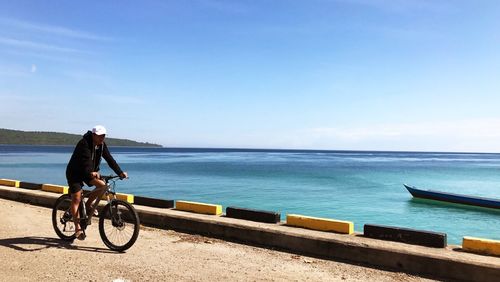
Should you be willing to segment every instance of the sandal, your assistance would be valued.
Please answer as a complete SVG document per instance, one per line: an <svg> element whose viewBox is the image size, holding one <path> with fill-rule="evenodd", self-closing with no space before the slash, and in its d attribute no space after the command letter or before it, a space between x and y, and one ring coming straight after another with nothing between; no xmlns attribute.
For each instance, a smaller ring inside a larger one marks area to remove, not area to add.
<svg viewBox="0 0 500 282"><path fill-rule="evenodd" d="M76 239L81 240L85 240L86 236L84 232L81 230L79 230L75 232Z"/></svg>
<svg viewBox="0 0 500 282"><path fill-rule="evenodd" d="M95 208L93 212L93 216L98 216L99 214L97 210L97 208ZM87 211L91 209L87 208L86 208Z"/></svg>

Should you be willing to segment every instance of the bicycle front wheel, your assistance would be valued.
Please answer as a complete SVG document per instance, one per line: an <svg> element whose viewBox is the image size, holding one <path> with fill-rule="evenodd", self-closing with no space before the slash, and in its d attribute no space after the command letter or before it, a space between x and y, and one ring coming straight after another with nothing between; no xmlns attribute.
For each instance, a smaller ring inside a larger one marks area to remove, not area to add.
<svg viewBox="0 0 500 282"><path fill-rule="evenodd" d="M55 203L53 207L52 215L52 219L53 227L56 233L61 239L65 240L70 241L75 239L75 226L74 222L73 217L70 211L71 203L71 195L65 194L58 198Z"/></svg>
<svg viewBox="0 0 500 282"><path fill-rule="evenodd" d="M119 251L124 251L130 248L138 238L140 225L138 214L130 203L120 200L114 200L107 204L102 211L99 220L99 229L100 235L105 245L112 250Z"/></svg>

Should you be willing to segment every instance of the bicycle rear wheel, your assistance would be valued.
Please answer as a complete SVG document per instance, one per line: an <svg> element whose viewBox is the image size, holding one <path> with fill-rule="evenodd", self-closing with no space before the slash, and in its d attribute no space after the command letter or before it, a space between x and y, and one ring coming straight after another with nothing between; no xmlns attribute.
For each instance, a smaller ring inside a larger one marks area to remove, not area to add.
<svg viewBox="0 0 500 282"><path fill-rule="evenodd" d="M130 248L134 244L138 237L140 224L138 215L132 205L127 202L119 200L114 200L107 204L102 211L99 220L99 229L100 235L105 245L112 250L119 251L124 251Z"/></svg>
<svg viewBox="0 0 500 282"><path fill-rule="evenodd" d="M53 227L56 233L61 239L65 240L70 241L75 239L75 226L72 215L70 210L71 204L71 195L65 194L58 198L55 203L53 207L52 216L52 221Z"/></svg>

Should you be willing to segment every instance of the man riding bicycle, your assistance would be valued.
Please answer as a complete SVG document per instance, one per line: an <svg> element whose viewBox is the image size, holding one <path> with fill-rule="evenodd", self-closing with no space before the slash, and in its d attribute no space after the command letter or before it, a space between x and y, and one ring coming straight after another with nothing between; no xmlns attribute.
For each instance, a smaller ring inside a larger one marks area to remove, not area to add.
<svg viewBox="0 0 500 282"><path fill-rule="evenodd" d="M82 188L85 183L89 187L94 186L96 187L89 195L85 210L90 211L93 201L102 196L106 190L106 185L104 181L100 179L99 168L102 156L105 159L111 169L122 178L128 178L127 172L123 172L110 153L105 142L106 129L100 125L96 125L92 130L87 132L77 144L66 169L66 177L68 182L69 190L71 194L71 211L75 225L75 235L77 239L84 240L85 236L80 226L78 208L82 199Z"/></svg>

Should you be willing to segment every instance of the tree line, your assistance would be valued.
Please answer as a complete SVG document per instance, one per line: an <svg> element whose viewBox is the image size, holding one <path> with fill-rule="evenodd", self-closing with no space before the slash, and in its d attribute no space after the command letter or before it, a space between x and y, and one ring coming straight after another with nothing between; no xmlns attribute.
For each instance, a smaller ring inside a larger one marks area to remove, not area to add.
<svg viewBox="0 0 500 282"><path fill-rule="evenodd" d="M75 145L82 137L82 135L54 132L25 131L6 129L0 128L0 144L13 145ZM110 146L124 146L157 147L161 147L161 145L144 142L139 142L126 139L106 138L106 143Z"/></svg>

